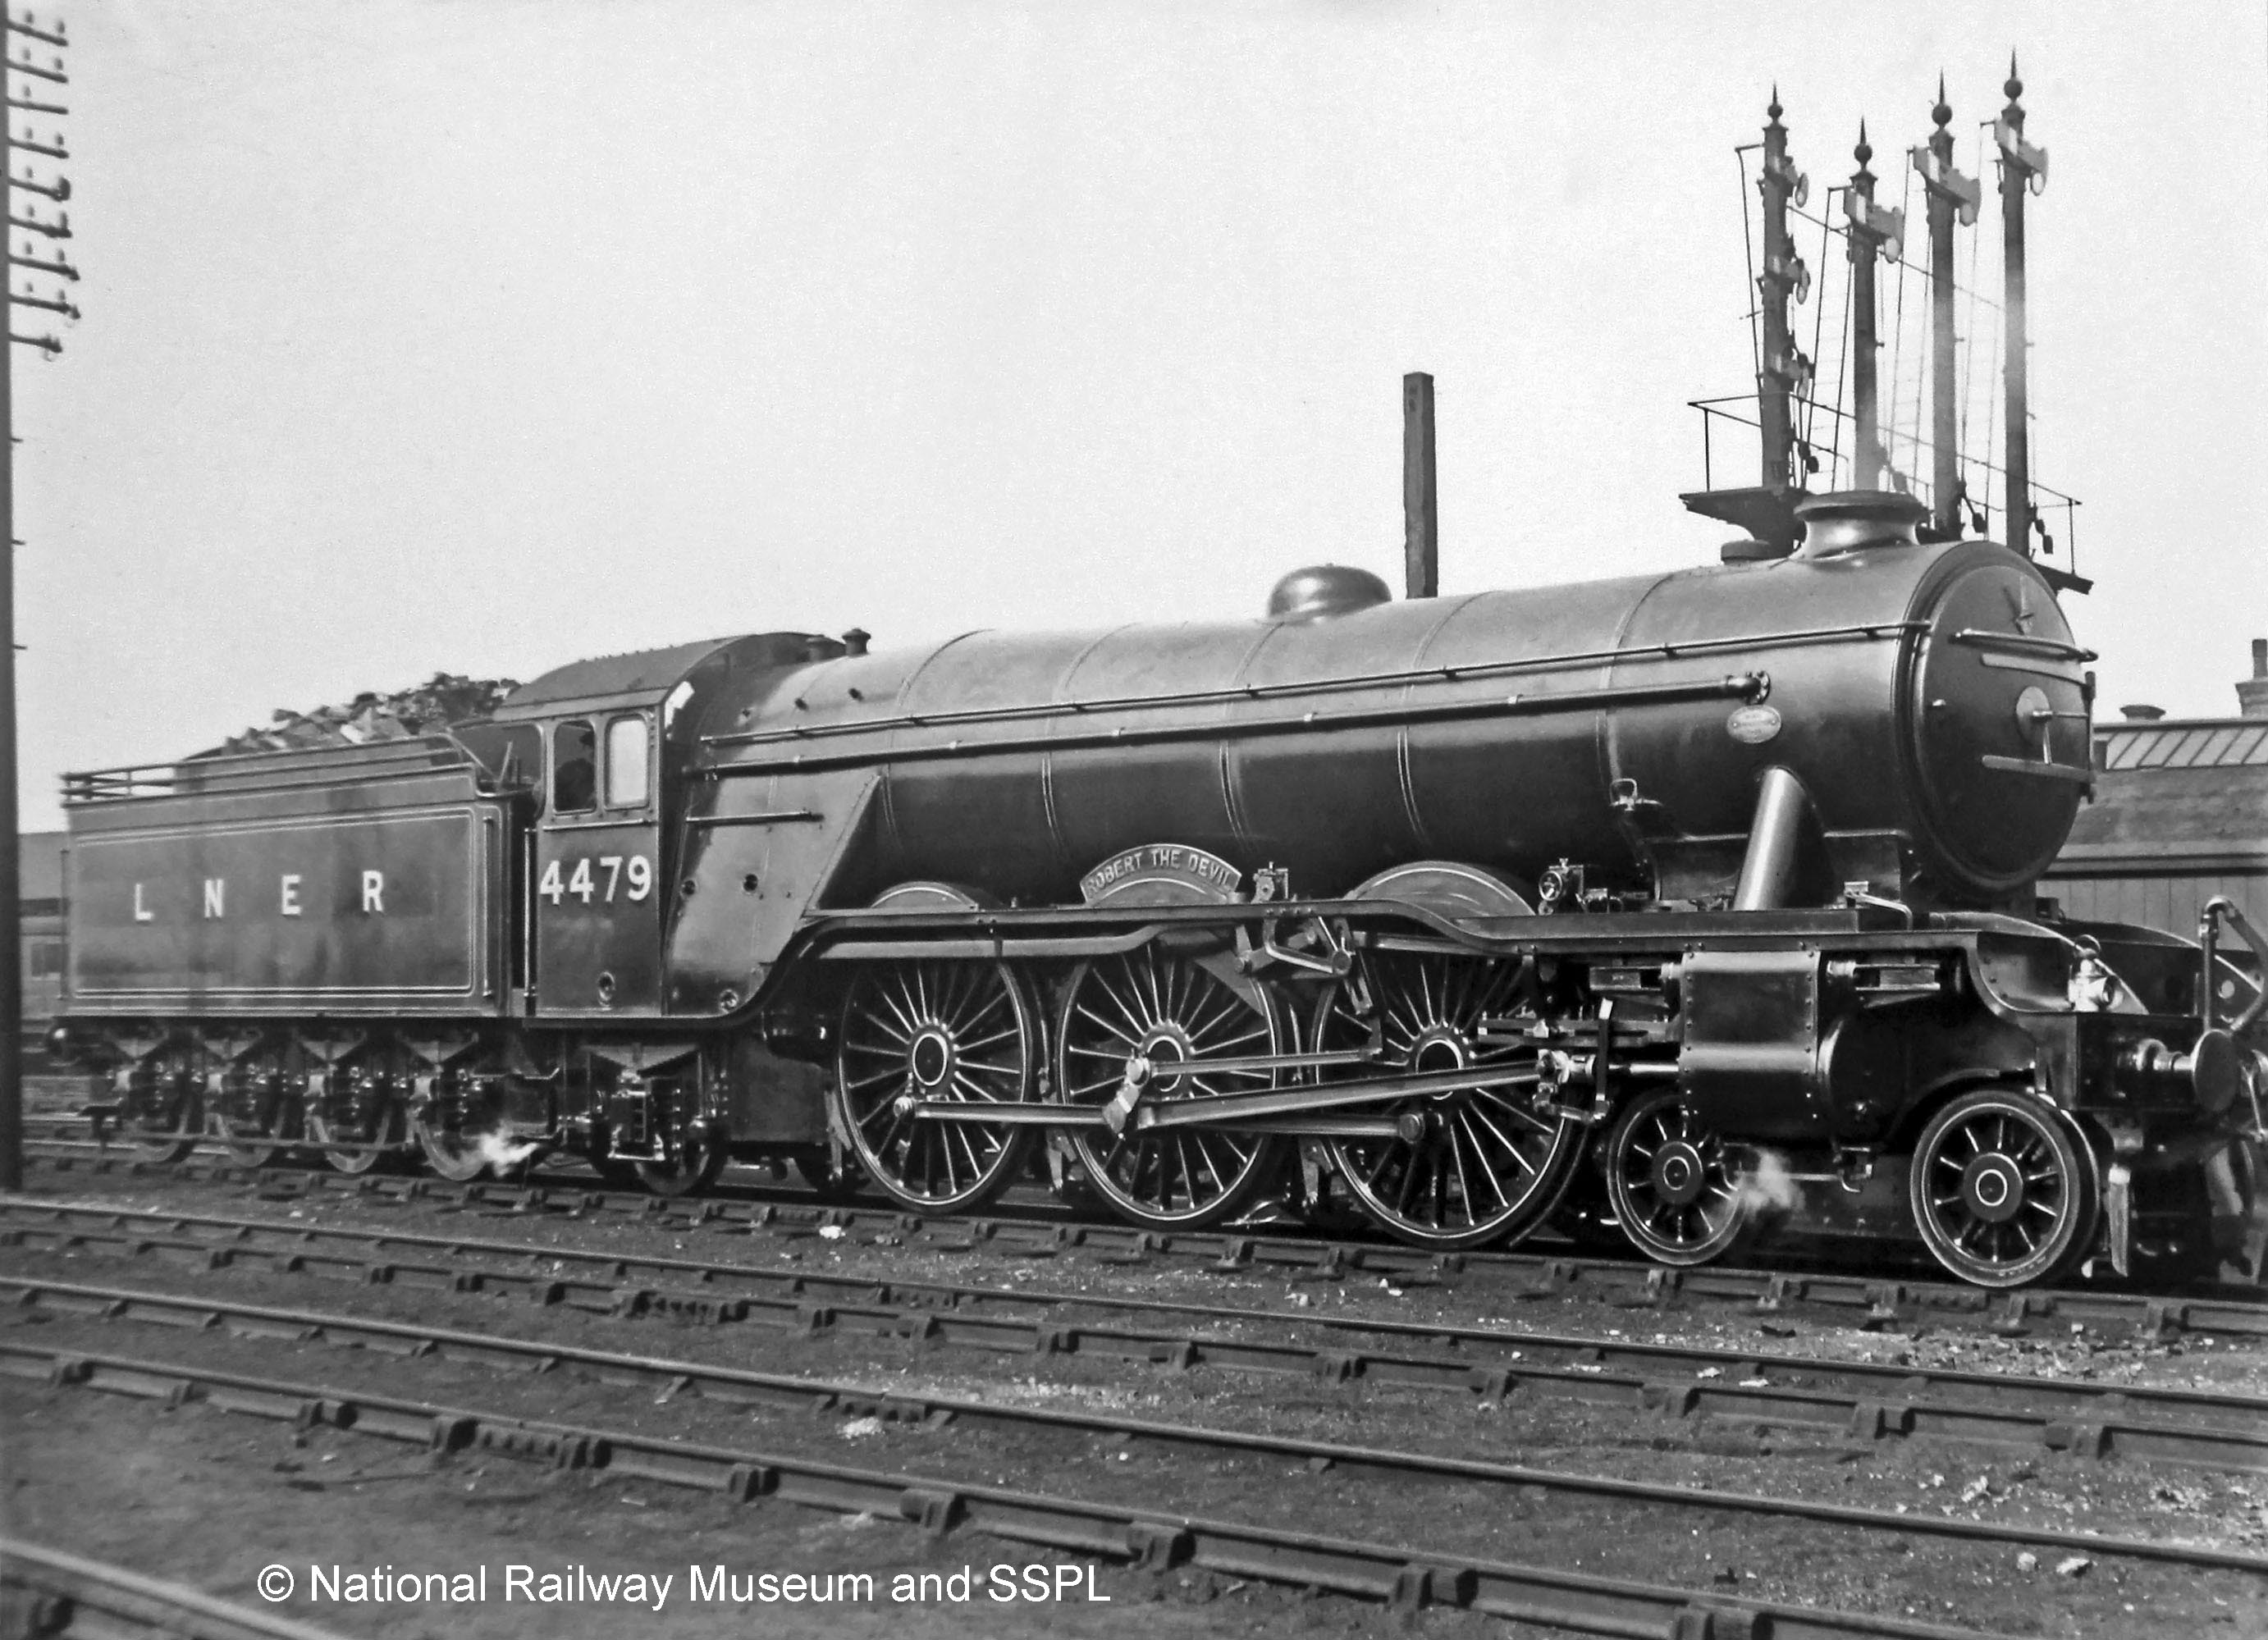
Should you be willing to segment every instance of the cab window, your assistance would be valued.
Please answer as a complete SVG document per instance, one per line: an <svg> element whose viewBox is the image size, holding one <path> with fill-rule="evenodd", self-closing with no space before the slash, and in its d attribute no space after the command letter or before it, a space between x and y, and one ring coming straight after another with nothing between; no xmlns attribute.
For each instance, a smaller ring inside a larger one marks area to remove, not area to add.
<svg viewBox="0 0 2268 1640"><path fill-rule="evenodd" d="M649 739L646 720L641 716L618 717L609 722L607 728L606 803L611 808L642 806L647 800L649 776Z"/></svg>
<svg viewBox="0 0 2268 1640"><path fill-rule="evenodd" d="M593 811L596 802L596 750L593 727L588 722L572 722L558 724L552 736L551 810L556 815Z"/></svg>

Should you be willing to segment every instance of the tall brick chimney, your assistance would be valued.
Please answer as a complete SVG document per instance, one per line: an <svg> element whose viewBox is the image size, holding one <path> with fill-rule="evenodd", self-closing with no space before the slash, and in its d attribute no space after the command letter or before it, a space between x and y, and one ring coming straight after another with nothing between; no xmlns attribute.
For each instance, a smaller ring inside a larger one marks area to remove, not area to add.
<svg viewBox="0 0 2268 1640"><path fill-rule="evenodd" d="M2248 717L2268 717L2268 638L2257 638L2252 641L2252 676L2235 684L2242 715Z"/></svg>

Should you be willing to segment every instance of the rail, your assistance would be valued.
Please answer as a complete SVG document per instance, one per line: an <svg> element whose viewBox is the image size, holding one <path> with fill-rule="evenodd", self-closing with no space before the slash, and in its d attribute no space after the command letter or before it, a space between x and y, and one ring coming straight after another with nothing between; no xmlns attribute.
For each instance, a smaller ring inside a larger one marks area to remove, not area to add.
<svg viewBox="0 0 2268 1640"><path fill-rule="evenodd" d="M1975 1631L1869 1612L1833 1610L1783 1600L1717 1598L1690 1588L1488 1559L1440 1548L1341 1538L1247 1522L1172 1514L1129 1502L1016 1490L986 1482L859 1468L802 1455L710 1445L659 1434L532 1420L508 1411L241 1374L185 1363L90 1355L13 1339L0 1342L0 1374L182 1404L204 1400L235 1413L446 1452L472 1452L700 1491L742 1504L769 1498L914 1526L935 1539L959 1529L1158 1571L1185 1567L1384 1603L1410 1614L1428 1607L1470 1610L1510 1620L1605 1636L1769 1634L1781 1640L1984 1640ZM896 1417L942 1403L866 1393L843 1398L804 1380L791 1393L826 1409ZM1066 1425L1114 1422L1055 1413L1049 1420ZM701 1378L726 1377L722 1369L697 1368ZM1174 1441L1175 1426L1160 1426L1160 1438Z"/></svg>
<svg viewBox="0 0 2268 1640"><path fill-rule="evenodd" d="M1701 414L1704 439L1704 490L1713 489L1713 431L1717 422L1762 431L1758 420L1726 407L1755 404L1754 393L1690 400L1688 405ZM2035 496L2048 498L2044 504L2035 500L2035 517L2046 554L2054 555L2054 538L2039 520L2043 511L2059 510L2069 570L2064 572L2077 579L2079 569L2075 540L2076 510L2084 504L2077 497L2034 479L2029 487ZM1980 537L1988 532L1990 481L1997 476L2005 482L2005 468L1990 460L1962 455L1958 461L1962 473L1984 474L1984 500L1972 498L1964 475L1957 504L1970 514L1973 527ZM1830 420L1830 434L1823 448L1830 489L1836 487L1837 468L1851 460L1840 435L1843 424L1856 418L1838 407L1812 402L1809 408ZM1903 452L1917 469L1934 453L1934 441L1885 424L1878 430L1892 452ZM1918 470L1908 475L1891 460L1884 464L1919 499L1934 506L1933 485L1931 479ZM1798 452L1816 468L1820 447L1799 434L1795 441Z"/></svg>
<svg viewBox="0 0 2268 1640"><path fill-rule="evenodd" d="M1859 1326L1887 1326L1962 1316L2006 1329L2048 1321L2167 1340L2194 1333L2268 1342L2268 1308L2255 1291L2201 1291L2173 1295L2086 1287L1996 1292L1953 1281L1845 1271L1712 1266L1683 1269L1653 1265L1634 1254L1587 1257L1552 1249L1430 1253L1381 1240L1364 1242L1290 1231L1272 1234L1242 1228L1167 1234L1114 1224L1071 1223L1061 1210L997 1208L988 1217L924 1218L891 1206L822 1205L742 1186L674 1210L645 1192L598 1190L582 1177L523 1185L452 1185L288 1167L256 1168L219 1160L157 1163L87 1143L32 1141L26 1155L53 1171L90 1176L163 1177L249 1184L271 1191L294 1187L303 1198L347 1195L396 1201L433 1198L527 1212L625 1218L680 1236L708 1227L735 1237L760 1232L789 1239L807 1237L828 1225L961 1254L990 1249L1019 1259L1089 1253L1117 1264L1191 1262L1223 1270L1262 1270L1293 1280L1339 1280L1351 1271L1400 1280L1466 1274L1523 1283L1532 1296L1574 1293L1623 1305L1734 1305L1771 1313L1801 1304L1854 1316Z"/></svg>
<svg viewBox="0 0 2268 1640"><path fill-rule="evenodd" d="M1075 1355L1183 1369L1194 1366L1497 1399L1510 1395L1589 1401L1611 1394L1679 1416L1812 1428L1877 1441L1912 1437L2146 1459L2234 1472L2268 1473L2268 1398L2239 1393L1964 1371L1719 1347L1172 1300L1037 1287L890 1280L664 1255L625 1258L618 1251L255 1218L214 1217L0 1197L0 1244L22 1251L258 1271L537 1302L619 1317L651 1316L823 1335L917 1338L929 1346L1044 1357ZM1094 1313L1114 1311L1133 1324L1105 1325Z"/></svg>
<svg viewBox="0 0 2268 1640"><path fill-rule="evenodd" d="M199 755L161 763L135 764L64 774L61 794L66 808L149 798L305 790L399 778L407 774L471 769L487 777L489 772L463 744L440 734L403 739L268 752Z"/></svg>
<svg viewBox="0 0 2268 1640"><path fill-rule="evenodd" d="M40 1635L82 1631L74 1620L82 1613L99 1614L108 1632L140 1630L177 1640L337 1640L334 1633L278 1614L235 1605L192 1588L13 1537L0 1537L0 1585L21 1589L33 1596L36 1608L23 1614L21 1634Z"/></svg>

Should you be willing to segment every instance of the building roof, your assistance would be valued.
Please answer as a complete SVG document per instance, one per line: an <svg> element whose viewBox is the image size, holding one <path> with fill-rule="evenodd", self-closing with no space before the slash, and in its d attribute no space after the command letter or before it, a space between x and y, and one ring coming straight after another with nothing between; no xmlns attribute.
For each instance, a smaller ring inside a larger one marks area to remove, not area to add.
<svg viewBox="0 0 2268 1640"><path fill-rule="evenodd" d="M2192 871L2258 871L2268 863L2268 717L2135 720L2095 725L2094 735L2097 778L2093 801L2080 809L2051 876L2082 875L2109 868Z"/></svg>
<svg viewBox="0 0 2268 1640"><path fill-rule="evenodd" d="M2268 762L2233 768L2204 764L2108 771L2098 776L2095 802L2080 808L2061 856L2061 863L2115 859L2268 858Z"/></svg>
<svg viewBox="0 0 2268 1640"><path fill-rule="evenodd" d="M2106 770L2207 768L2268 767L2268 717L2241 717L2142 721L2096 725L2095 732L2097 767Z"/></svg>

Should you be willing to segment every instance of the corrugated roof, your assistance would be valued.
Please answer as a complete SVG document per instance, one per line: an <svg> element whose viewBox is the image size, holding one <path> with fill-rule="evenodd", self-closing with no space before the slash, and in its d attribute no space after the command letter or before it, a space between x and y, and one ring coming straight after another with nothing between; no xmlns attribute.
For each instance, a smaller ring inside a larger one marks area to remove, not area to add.
<svg viewBox="0 0 2268 1640"><path fill-rule="evenodd" d="M2095 732L2098 767L2111 771L2211 768L2268 767L2268 718L2235 717L2224 719L2168 720L2098 725Z"/></svg>

